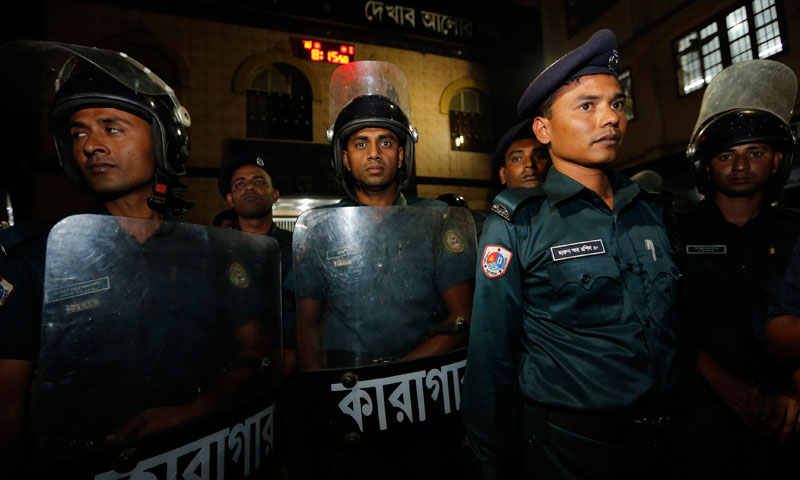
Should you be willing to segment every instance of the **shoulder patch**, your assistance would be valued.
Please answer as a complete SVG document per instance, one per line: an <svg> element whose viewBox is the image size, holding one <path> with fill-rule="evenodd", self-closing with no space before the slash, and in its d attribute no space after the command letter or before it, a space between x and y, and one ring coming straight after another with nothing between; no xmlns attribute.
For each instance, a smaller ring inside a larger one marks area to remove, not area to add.
<svg viewBox="0 0 800 480"><path fill-rule="evenodd" d="M533 199L539 197L543 197L545 194L541 185L534 188L513 188L502 192L495 197L492 211L506 220L512 223L515 212L521 207Z"/></svg>
<svg viewBox="0 0 800 480"><path fill-rule="evenodd" d="M247 288L250 283L246 272L243 266L239 262L235 262L230 265L228 273L230 282L234 285L241 288Z"/></svg>
<svg viewBox="0 0 800 480"><path fill-rule="evenodd" d="M450 251L456 253L461 253L464 249L464 244L459 234L456 230L451 229L446 232L443 239L444 246Z"/></svg>
<svg viewBox="0 0 800 480"><path fill-rule="evenodd" d="M1 276L0 277L0 306L1 308L15 288L13 284Z"/></svg>
<svg viewBox="0 0 800 480"><path fill-rule="evenodd" d="M483 272L488 278L497 278L503 275L507 270L513 255L511 251L499 245L486 245L482 258L481 264Z"/></svg>

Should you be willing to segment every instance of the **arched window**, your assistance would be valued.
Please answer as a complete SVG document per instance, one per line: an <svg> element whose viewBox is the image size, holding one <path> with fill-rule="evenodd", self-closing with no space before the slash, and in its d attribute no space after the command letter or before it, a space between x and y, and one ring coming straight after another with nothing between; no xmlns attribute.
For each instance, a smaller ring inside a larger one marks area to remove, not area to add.
<svg viewBox="0 0 800 480"><path fill-rule="evenodd" d="M450 101L449 112L451 143L451 150L482 152L492 152L494 148L494 143L491 112L489 100L486 96L477 90L465 88L457 91Z"/></svg>
<svg viewBox="0 0 800 480"><path fill-rule="evenodd" d="M286 64L275 63L260 70L254 75L247 89L247 137L302 140L312 140L311 101L311 87L305 76L298 70Z"/></svg>

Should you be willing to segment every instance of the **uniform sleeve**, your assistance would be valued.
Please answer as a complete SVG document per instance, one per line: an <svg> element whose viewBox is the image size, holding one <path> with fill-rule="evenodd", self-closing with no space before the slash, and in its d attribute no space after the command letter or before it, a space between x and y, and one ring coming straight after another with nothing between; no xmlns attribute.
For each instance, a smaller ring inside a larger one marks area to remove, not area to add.
<svg viewBox="0 0 800 480"><path fill-rule="evenodd" d="M753 326L754 331L758 338L764 341L764 335L766 327L773 318L783 315L800 315L800 239L795 245L792 254L791 261L785 272L781 281L777 298L771 302L763 313L759 313L754 317Z"/></svg>
<svg viewBox="0 0 800 480"><path fill-rule="evenodd" d="M307 244L297 246L295 253L293 284L289 287L293 289L297 297L302 297L309 298L321 301L325 300L327 296L327 276L329 272L325 271L320 255L324 254L325 250L321 242L316 239L315 235L309 234Z"/></svg>
<svg viewBox="0 0 800 480"><path fill-rule="evenodd" d="M468 354L462 402L463 407L462 414L468 433L468 440L475 456L482 464L482 472L495 471L497 476L513 446L514 441L510 415L512 390L516 377L515 356L520 344L522 317L523 283L517 237L514 225L497 216L493 216L485 223L478 255L478 260ZM498 253L509 257L502 264L498 264Z"/></svg>
<svg viewBox="0 0 800 480"><path fill-rule="evenodd" d="M437 261L436 286L438 291L442 292L460 283L471 280L475 275L475 262L476 256L475 243L472 237L472 229L464 225L459 225L455 222L446 222L440 226L436 239L438 256Z"/></svg>
<svg viewBox="0 0 800 480"><path fill-rule="evenodd" d="M40 334L43 278L43 258L32 259L25 256L9 258L0 256L0 359L10 359L34 361L37 359Z"/></svg>

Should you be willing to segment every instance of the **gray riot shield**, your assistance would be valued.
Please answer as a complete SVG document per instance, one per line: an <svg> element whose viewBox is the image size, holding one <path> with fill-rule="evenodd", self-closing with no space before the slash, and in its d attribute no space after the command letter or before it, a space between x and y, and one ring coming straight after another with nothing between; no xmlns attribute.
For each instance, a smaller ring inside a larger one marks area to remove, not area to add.
<svg viewBox="0 0 800 480"><path fill-rule="evenodd" d="M444 446L458 443L460 387L465 365L467 333L472 300L472 286L477 260L474 222L468 209L451 207L396 206L392 207L347 207L312 210L299 218L295 228L294 239L297 310L297 350L305 407L302 417L311 440L305 449L320 454L335 452L350 457L339 467L351 472L361 471L376 478L389 478L413 464L412 459L440 464L458 456ZM437 446L427 445L435 437ZM432 456L423 460L418 454Z"/></svg>
<svg viewBox="0 0 800 480"><path fill-rule="evenodd" d="M280 301L280 250L274 238L175 222L80 214L63 220L52 229L47 244L39 376L33 419L37 457L44 459L44 470L68 472L70 478L196 478L243 478L262 471L274 447L274 391L282 380Z"/></svg>

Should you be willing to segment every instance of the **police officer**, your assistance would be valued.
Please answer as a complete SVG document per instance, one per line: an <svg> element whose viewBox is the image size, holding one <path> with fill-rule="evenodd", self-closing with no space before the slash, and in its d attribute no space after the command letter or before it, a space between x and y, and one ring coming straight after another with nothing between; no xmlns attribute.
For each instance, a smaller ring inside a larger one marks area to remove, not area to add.
<svg viewBox="0 0 800 480"><path fill-rule="evenodd" d="M533 189L509 189L497 197L482 234L462 407L470 444L483 478L511 478L515 451L522 450L524 478L630 478L638 474L649 478L664 473L664 430L670 419L665 410L674 385L674 293L677 277L659 206L626 177L610 169L621 147L627 125L623 109L626 98L617 79L619 61L614 33L603 29L538 75L521 98L518 109L522 117L534 117L533 130L541 143L548 146L553 165L544 183ZM514 422L512 395L516 383L523 399L519 433Z"/></svg>
<svg viewBox="0 0 800 480"><path fill-rule="evenodd" d="M188 152L189 115L168 86L138 62L116 52L48 42L21 42L4 46L0 54L12 56L20 51L29 59L32 54L43 55L42 62L60 61L57 93L50 106L50 124L61 168L72 185L91 193L97 200L100 213L151 220L146 228L131 228L126 232L140 241L169 242L174 237L158 232L160 221L186 211L192 205L176 195L185 188L177 181L184 173ZM0 447L3 468L8 471L22 445L34 361L38 358L46 236L15 236L10 242L4 234L14 229L7 229L3 234L4 257L0 257L0 276L3 290L0 314ZM200 415L239 387L239 382L227 374L240 371L232 366L226 375L217 374L222 388L208 391L201 399L194 390L197 402L169 408L151 408L129 419L105 439L112 441L162 429ZM252 347L247 337L237 334L240 352ZM147 312L140 311L142 322L153 320Z"/></svg>
<svg viewBox="0 0 800 480"><path fill-rule="evenodd" d="M756 316L754 323L754 330L763 340L768 351L772 356L782 361L788 361L795 365L800 358L800 300L800 248L800 240L792 251L791 261L781 281L778 296L770 304L763 314ZM787 411L787 416L792 413L800 416L800 408L792 412Z"/></svg>
<svg viewBox="0 0 800 480"><path fill-rule="evenodd" d="M273 177L268 171L268 158L260 152L242 152L231 157L221 169L218 181L218 186L220 193L232 207L238 218L238 225L242 231L267 235L277 240L281 250L281 276L284 283L292 269L292 232L278 227L273 220L272 206L280 197L280 191L275 187ZM288 374L294 371L295 358L294 353L295 302L293 291L283 288L283 313L282 318L284 342L284 348L288 350L284 365Z"/></svg>
<svg viewBox="0 0 800 480"><path fill-rule="evenodd" d="M679 219L681 265L686 277L687 313L695 334L700 381L690 409L690 438L696 478L770 477L786 470L794 458L778 440L787 438L798 426L796 393L791 371L771 360L752 330L753 318L777 292L779 282L790 259L791 250L800 232L800 222L795 214L770 206L788 177L796 143L788 126L798 87L794 73L785 65L769 60L753 60L732 65L716 76L706 89L697 123L687 153L698 188L705 196L705 201ZM772 85L770 96L760 91L764 84Z"/></svg>
<svg viewBox="0 0 800 480"><path fill-rule="evenodd" d="M527 119L509 129L501 139L492 158L492 170L497 173L500 183L508 188L524 187L532 188L544 182L548 171L551 165L548 149L537 140L532 129L533 119Z"/></svg>
<svg viewBox="0 0 800 480"><path fill-rule="evenodd" d="M408 101L404 74L393 65L383 62L355 62L338 68L331 80L331 97L339 102L338 106L333 105L331 114L335 119L328 131L328 137L332 144L334 167L337 179L350 197L333 206L388 206L393 205L444 206L443 202L429 199L407 198L400 191L408 184L413 170L414 146L418 136L407 115ZM305 262L303 269L298 265L296 273L298 286L301 282L320 287L305 292L304 298L298 298L298 329L305 325L304 333L314 331L313 325L317 323L326 300L323 291L320 275L310 262ZM458 318L468 319L471 307L471 288L468 282L473 273L442 270L449 278L442 279L440 295L448 312L446 323L453 323ZM304 368L317 368L321 366L320 348L315 340L298 331L298 360L305 363ZM416 358L451 350L450 344L462 341L459 335L434 337L411 351L402 352ZM402 310L412 292L398 292L395 299L385 301L383 309L390 315L408 314ZM418 292L418 296L427 296L436 304L437 291ZM334 316L327 321L328 328L335 327L341 320ZM363 91L346 85L354 79L363 85ZM416 248L431 248L427 243ZM418 288L429 283L421 280ZM353 96L353 90L362 93Z"/></svg>
<svg viewBox="0 0 800 480"><path fill-rule="evenodd" d="M449 209L440 201L405 197L401 191L413 173L414 147L417 135L408 117L408 100L404 74L393 65L383 62L356 62L337 68L331 80L331 119L328 137L333 147L334 170L349 197L333 207L306 212L298 221L294 239L298 314L297 331L298 365L308 383L338 369L368 367L358 372L365 377L394 375L429 358L464 346L467 331L450 328L447 336L433 333L438 329L465 325L469 320L475 255L470 218L463 209ZM451 461L461 435L452 428L428 429L424 435L415 427L424 428L436 420L429 416L431 422L402 430L390 425L388 431L377 434L368 428L361 430L363 443L342 453L338 443L306 447L316 452L318 448L338 467L341 478L408 478L411 474L431 479L456 470L462 463ZM316 398L311 402L306 394L306 414L300 420L309 422L323 411L342 413L340 400ZM346 428L347 422L331 415L308 427L315 432ZM335 472L308 473L309 478L331 477ZM308 467L326 466L323 461L308 461ZM315 435L306 435L304 441L311 443ZM320 388L331 393L329 382ZM400 360L416 360L420 362L401 364ZM325 372L304 373L325 368Z"/></svg>

